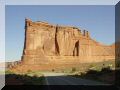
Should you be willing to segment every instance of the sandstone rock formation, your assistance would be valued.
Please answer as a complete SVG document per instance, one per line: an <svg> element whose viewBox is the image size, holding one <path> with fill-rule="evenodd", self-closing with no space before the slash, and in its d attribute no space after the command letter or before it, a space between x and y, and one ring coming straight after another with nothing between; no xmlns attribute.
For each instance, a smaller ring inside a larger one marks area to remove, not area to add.
<svg viewBox="0 0 120 90"><path fill-rule="evenodd" d="M83 30L83 31L76 27L66 26L56 25L50 24L46 22L42 22L40 21L34 22L29 19L26 19L25 22L25 39L23 53L21 60L19 63L8 64L8 65L12 71L19 72L25 72L29 70L51 70L55 69L57 70L61 69L70 68L77 66L78 66L82 63L88 63L101 62L109 60L114 60L115 58L115 44L109 46L105 45L102 44L92 39L89 32L85 30Z"/></svg>
<svg viewBox="0 0 120 90"><path fill-rule="evenodd" d="M23 52L22 59L23 64L29 65L30 64L34 65L47 64L53 63L59 64L82 63L99 62L112 59L115 59L115 48L112 44L111 46L103 45L96 41L91 38L89 32L85 30L83 30L83 33L79 28L75 27L67 26L53 25L46 22L42 22L40 21L34 22L29 19L26 19L25 22L25 39L24 48Z"/></svg>

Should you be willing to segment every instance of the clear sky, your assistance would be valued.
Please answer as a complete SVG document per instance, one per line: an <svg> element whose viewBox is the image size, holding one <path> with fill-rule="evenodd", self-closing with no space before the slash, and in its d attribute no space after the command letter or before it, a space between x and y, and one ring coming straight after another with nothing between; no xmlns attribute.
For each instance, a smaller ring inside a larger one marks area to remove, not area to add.
<svg viewBox="0 0 120 90"><path fill-rule="evenodd" d="M6 60L20 60L20 57L21 59L24 43L24 28L25 23L24 21L26 16L34 21L46 21L50 23L64 25L70 25L78 27L81 29L85 29L89 31L91 35L92 38L100 42L108 45L114 43L115 39L115 10L114 6L110 5L106 6L97 5L96 7L95 5L91 6L84 5L78 6L39 6L29 6L31 5L22 6L17 5L15 6L6 6L6 33Z"/></svg>

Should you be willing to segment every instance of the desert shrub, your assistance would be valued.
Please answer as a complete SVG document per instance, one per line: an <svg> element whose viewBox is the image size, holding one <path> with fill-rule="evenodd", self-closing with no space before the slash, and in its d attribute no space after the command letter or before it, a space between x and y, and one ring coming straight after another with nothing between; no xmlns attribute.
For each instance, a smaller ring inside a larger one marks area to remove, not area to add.
<svg viewBox="0 0 120 90"><path fill-rule="evenodd" d="M26 75L24 75L23 80L26 80L24 81L29 80L30 80L30 77Z"/></svg>
<svg viewBox="0 0 120 90"><path fill-rule="evenodd" d="M8 70L7 71L6 69L5 74L14 74L12 71Z"/></svg>
<svg viewBox="0 0 120 90"><path fill-rule="evenodd" d="M86 74L83 72L81 72L80 75L82 77Z"/></svg>
<svg viewBox="0 0 120 90"><path fill-rule="evenodd" d="M90 66L89 64L88 70L97 70L97 69L96 65L92 64Z"/></svg>
<svg viewBox="0 0 120 90"><path fill-rule="evenodd" d="M72 69L72 72L75 72L76 70L76 68L74 66Z"/></svg>
<svg viewBox="0 0 120 90"><path fill-rule="evenodd" d="M101 72L104 73L113 71L110 69L110 66L106 66L108 67L102 68Z"/></svg>
<svg viewBox="0 0 120 90"><path fill-rule="evenodd" d="M65 71L62 71L63 74Z"/></svg>
<svg viewBox="0 0 120 90"><path fill-rule="evenodd" d="M39 75L38 74L34 74L34 77L39 77Z"/></svg>
<svg viewBox="0 0 120 90"><path fill-rule="evenodd" d="M87 74L94 74L94 75L98 74L98 71L94 70L91 70L87 71Z"/></svg>
<svg viewBox="0 0 120 90"><path fill-rule="evenodd" d="M120 67L120 63L116 63L116 67Z"/></svg>
<svg viewBox="0 0 120 90"><path fill-rule="evenodd" d="M27 69L27 73L31 73L33 71L29 69L28 71Z"/></svg>
<svg viewBox="0 0 120 90"><path fill-rule="evenodd" d="M96 65L92 64L88 67L91 68L96 67L94 66Z"/></svg>
<svg viewBox="0 0 120 90"><path fill-rule="evenodd" d="M52 73L53 72L56 70L52 69Z"/></svg>
<svg viewBox="0 0 120 90"><path fill-rule="evenodd" d="M103 64L103 68L105 65L106 64Z"/></svg>

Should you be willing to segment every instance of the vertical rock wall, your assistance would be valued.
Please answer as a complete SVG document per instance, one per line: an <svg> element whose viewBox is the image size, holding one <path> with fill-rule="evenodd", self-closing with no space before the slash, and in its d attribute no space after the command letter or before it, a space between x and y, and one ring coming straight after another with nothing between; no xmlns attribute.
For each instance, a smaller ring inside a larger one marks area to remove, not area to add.
<svg viewBox="0 0 120 90"><path fill-rule="evenodd" d="M35 22L30 21L32 20L26 19L25 22L25 40L23 54L22 59L23 63L28 64L43 64L56 61L59 63L61 61L66 61L66 63L72 60L74 62L75 60L79 62L101 61L97 59L99 59L103 60L114 59L114 53L115 55L114 48L110 46L108 46L102 45L91 38L89 32L85 30L84 30L82 34L81 30L75 27L65 26L54 25L44 22L39 22L41 21Z"/></svg>

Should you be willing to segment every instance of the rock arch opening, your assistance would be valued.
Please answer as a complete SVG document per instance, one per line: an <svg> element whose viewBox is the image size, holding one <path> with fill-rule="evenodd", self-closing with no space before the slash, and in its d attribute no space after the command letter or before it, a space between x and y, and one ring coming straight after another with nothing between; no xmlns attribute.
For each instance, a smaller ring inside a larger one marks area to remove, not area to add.
<svg viewBox="0 0 120 90"><path fill-rule="evenodd" d="M75 44L75 46L73 52L73 56L79 56L79 42L78 40Z"/></svg>

